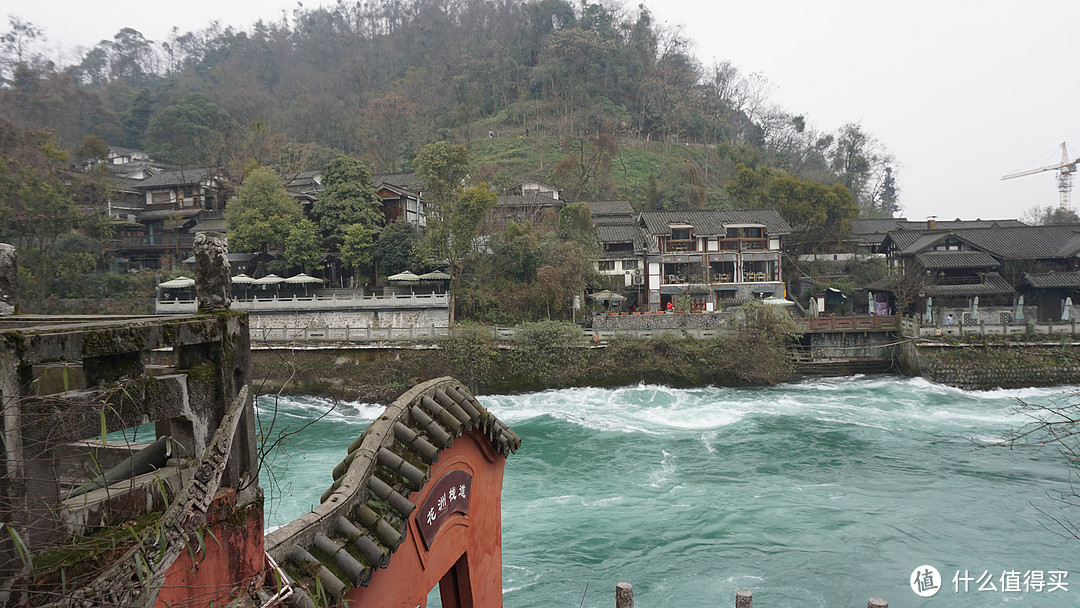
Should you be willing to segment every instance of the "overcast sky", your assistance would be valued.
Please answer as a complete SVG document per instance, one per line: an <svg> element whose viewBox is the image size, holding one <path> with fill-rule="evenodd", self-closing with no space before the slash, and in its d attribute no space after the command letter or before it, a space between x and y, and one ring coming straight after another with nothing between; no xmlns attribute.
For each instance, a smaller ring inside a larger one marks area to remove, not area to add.
<svg viewBox="0 0 1080 608"><path fill-rule="evenodd" d="M907 218L1015 218L1031 207L1058 204L1055 171L1004 181L1002 175L1059 163L1061 141L1070 143L1070 159L1080 158L1080 126L1072 115L1080 105L1080 85L1075 74L1075 37L1080 25L1080 3L1039 0L1021 2L938 0L887 2L835 0L773 0L763 3L704 0L644 0L658 21L684 29L704 65L728 59L745 74L761 72L773 86L771 98L788 112L805 115L811 127L829 132L848 122L857 122L896 155L901 201ZM141 5L120 2L24 1L9 5L7 11L44 28L55 54L62 48L91 46L126 26L139 30L147 39L162 40L174 24L183 31L200 29L213 20L245 29L258 19L275 20L298 4L281 0L199 0ZM1080 190L1075 191L1073 208L1080 206Z"/></svg>

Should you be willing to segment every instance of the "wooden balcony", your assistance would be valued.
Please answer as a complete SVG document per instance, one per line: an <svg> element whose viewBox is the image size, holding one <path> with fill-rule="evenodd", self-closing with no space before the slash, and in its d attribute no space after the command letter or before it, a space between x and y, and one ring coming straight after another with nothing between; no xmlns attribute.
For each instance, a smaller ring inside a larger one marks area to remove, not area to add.
<svg viewBox="0 0 1080 608"><path fill-rule="evenodd" d="M147 250L180 248L187 249L193 248L194 234L181 234L177 235L164 234L160 235L125 236L114 239L109 243L108 250L112 251L123 250Z"/></svg>

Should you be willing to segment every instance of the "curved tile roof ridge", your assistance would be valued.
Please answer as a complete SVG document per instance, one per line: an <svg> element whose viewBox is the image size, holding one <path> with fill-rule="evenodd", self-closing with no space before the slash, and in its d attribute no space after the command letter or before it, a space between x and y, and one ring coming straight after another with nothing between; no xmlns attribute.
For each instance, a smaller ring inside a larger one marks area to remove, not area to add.
<svg viewBox="0 0 1080 608"><path fill-rule="evenodd" d="M349 445L347 457L333 469L333 484L323 495L319 507L265 536L266 551L282 566L294 586L293 605L311 607L316 604L304 589L320 588L337 604L350 587L367 586L375 570L389 566L391 555L407 537L407 518L416 507L407 497L427 483L429 467L439 458L440 451L451 446L454 439L474 428L486 436L498 453L506 455L519 449L522 439L479 403L463 384L450 377L441 377L417 385L399 397Z"/></svg>

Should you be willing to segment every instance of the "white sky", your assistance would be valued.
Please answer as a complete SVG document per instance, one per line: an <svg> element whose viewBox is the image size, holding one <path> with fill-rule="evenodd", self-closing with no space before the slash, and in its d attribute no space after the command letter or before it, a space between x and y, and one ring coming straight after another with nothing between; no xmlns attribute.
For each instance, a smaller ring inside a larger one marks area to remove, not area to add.
<svg viewBox="0 0 1080 608"><path fill-rule="evenodd" d="M1070 142L1070 159L1080 158L1080 125L1072 115L1080 105L1080 83L1073 71L1076 32L1080 26L1080 3L1042 0L1013 1L913 0L886 3L869 0L773 0L763 3L704 0L644 0L658 21L683 27L703 64L729 60L745 74L760 72L774 85L772 99L790 113L805 115L812 127L831 132L846 122L857 122L895 154L904 215L910 218L1014 218L1030 207L1058 204L1055 171L1001 182L1002 175L1059 163L1061 141ZM281 0L204 0L136 5L129 3L46 0L9 5L6 11L44 28L52 49L90 46L129 25L153 40L164 40L173 24L183 31L203 28L212 20L247 29L258 18L273 21L298 4ZM1080 187L1074 193L1074 208L1080 205Z"/></svg>

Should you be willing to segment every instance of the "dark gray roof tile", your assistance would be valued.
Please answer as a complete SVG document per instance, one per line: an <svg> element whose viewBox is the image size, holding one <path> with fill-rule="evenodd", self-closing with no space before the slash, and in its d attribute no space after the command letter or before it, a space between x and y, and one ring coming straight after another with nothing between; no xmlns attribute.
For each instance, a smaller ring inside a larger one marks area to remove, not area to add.
<svg viewBox="0 0 1080 608"><path fill-rule="evenodd" d="M669 235L671 224L687 224L693 226L695 234L703 236L716 236L725 234L727 225L736 224L759 224L765 226L767 233L771 235L790 234L791 228L783 218L776 211L769 209L751 209L726 211L712 210L681 210L647 211L641 213L640 217L648 233L656 235Z"/></svg>
<svg viewBox="0 0 1080 608"><path fill-rule="evenodd" d="M963 250L957 251L929 251L917 254L914 259L924 268L933 270L955 268L961 269L974 268L993 268L999 265L998 261L990 255L980 251Z"/></svg>
<svg viewBox="0 0 1080 608"><path fill-rule="evenodd" d="M955 285L933 285L923 288L926 294L932 296L980 296L1016 293L1007 280L997 272L984 274L982 283Z"/></svg>
<svg viewBox="0 0 1080 608"><path fill-rule="evenodd" d="M596 201L588 202L587 204L595 221L596 216L608 216L612 215L619 216L632 217L635 213L632 205L629 201L621 200L614 200L610 201Z"/></svg>
<svg viewBox="0 0 1080 608"><path fill-rule="evenodd" d="M406 497L427 483L429 466L437 459L439 449L449 447L455 437L472 429L480 431L500 454L508 454L520 448L521 439L487 410L458 382L450 378L440 378L416 386L398 399L358 438L350 444L347 457L333 470L333 483L314 511L267 535L266 549L282 566L296 588L295 605L307 605L311 595L303 591L319 585L337 601L352 586L367 586L376 570L389 566L392 553L402 544L408 532L407 519L417 506Z"/></svg>
<svg viewBox="0 0 1080 608"><path fill-rule="evenodd" d="M1035 288L1042 289L1080 288L1080 271L1074 271L1070 272L1024 273L1023 283Z"/></svg>

